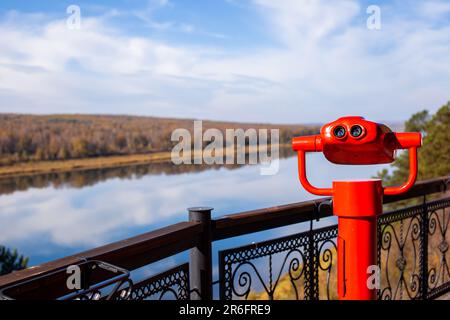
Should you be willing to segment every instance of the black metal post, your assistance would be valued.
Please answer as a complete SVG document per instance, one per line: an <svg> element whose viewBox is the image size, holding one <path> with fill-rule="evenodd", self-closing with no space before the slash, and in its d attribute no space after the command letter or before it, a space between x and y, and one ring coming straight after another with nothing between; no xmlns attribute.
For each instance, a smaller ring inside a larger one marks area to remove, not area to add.
<svg viewBox="0 0 450 320"><path fill-rule="evenodd" d="M316 246L314 239L313 218L310 221L310 228L308 236L307 255L305 279L306 288L305 293L305 299L312 300L318 300L318 254Z"/></svg>
<svg viewBox="0 0 450 320"><path fill-rule="evenodd" d="M423 206L421 215L420 244L420 272L421 276L420 293L420 298L426 301L428 294L428 241L429 221L427 204L426 199L426 195L423 198Z"/></svg>
<svg viewBox="0 0 450 320"><path fill-rule="evenodd" d="M190 264L189 262L190 270L190 278L191 300L212 300L212 253L211 212L214 208L206 207L197 207L193 208L189 208L189 221L194 222L201 222L203 225L203 232L196 247L192 248L190 251Z"/></svg>
<svg viewBox="0 0 450 320"><path fill-rule="evenodd" d="M381 295L382 292L381 287L381 256L382 244L381 246L382 240L382 233L381 224L379 220L377 222L377 264L380 271L378 281L380 282L378 282L380 286L376 291L377 291L377 299L380 300L381 300L382 296Z"/></svg>

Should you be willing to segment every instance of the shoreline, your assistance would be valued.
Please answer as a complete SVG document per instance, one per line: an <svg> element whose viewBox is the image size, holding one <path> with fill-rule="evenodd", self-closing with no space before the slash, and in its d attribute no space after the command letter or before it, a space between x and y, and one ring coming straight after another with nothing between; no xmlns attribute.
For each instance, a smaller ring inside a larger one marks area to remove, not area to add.
<svg viewBox="0 0 450 320"><path fill-rule="evenodd" d="M23 163L7 166L0 167L0 179L4 179L25 176L30 176L49 173L59 173L97 169L111 168L132 165L136 165L158 163L171 161L171 151L165 151L164 152L160 152L141 154L106 156L91 158L76 159L47 161L42 161ZM280 144L279 148L286 148L291 145L285 144ZM248 150L247 154L256 152L259 150ZM195 153L192 154L195 158Z"/></svg>
<svg viewBox="0 0 450 320"><path fill-rule="evenodd" d="M159 153L127 155L111 156L107 156L91 158L77 159L33 162L29 163L24 163L8 166L0 167L0 179L11 178L23 176L30 176L49 173L60 173L74 171L79 171L95 169L111 168L123 166L170 161L171 157L169 152L157 152Z"/></svg>

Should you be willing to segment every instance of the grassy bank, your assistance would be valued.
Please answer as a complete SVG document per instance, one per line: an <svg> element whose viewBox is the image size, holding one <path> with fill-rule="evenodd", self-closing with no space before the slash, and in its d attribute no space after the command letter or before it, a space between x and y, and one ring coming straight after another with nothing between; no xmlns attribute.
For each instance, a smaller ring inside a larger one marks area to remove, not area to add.
<svg viewBox="0 0 450 320"><path fill-rule="evenodd" d="M115 156L107 156L91 158L64 160L42 161L25 162L7 166L0 166L0 179L13 177L55 172L63 172L94 169L109 168L124 166L129 165L158 163L171 161L171 152L167 151L162 152L157 152L153 153ZM257 152L256 148L248 149L246 154ZM289 148L289 145L284 144L279 146L281 148ZM194 158L199 155L193 154ZM224 153L226 155L226 149Z"/></svg>
<svg viewBox="0 0 450 320"><path fill-rule="evenodd" d="M0 167L0 178L46 173L55 172L64 172L77 170L81 170L105 168L110 168L120 166L136 164L142 164L155 162L170 161L171 152L157 152L159 153L115 156L110 156L91 158L67 160L45 161L32 162L15 164L15 165Z"/></svg>

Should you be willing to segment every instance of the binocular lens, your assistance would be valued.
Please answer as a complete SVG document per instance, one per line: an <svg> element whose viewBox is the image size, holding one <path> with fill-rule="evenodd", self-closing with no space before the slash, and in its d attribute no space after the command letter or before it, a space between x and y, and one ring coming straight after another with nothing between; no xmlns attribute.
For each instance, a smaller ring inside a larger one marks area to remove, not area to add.
<svg viewBox="0 0 450 320"><path fill-rule="evenodd" d="M337 126L333 131L334 136L338 138L342 138L344 137L346 133L346 129L345 128L341 126Z"/></svg>
<svg viewBox="0 0 450 320"><path fill-rule="evenodd" d="M356 138L362 135L363 131L362 127L358 125L355 125L351 127L350 132L351 136L355 138Z"/></svg>

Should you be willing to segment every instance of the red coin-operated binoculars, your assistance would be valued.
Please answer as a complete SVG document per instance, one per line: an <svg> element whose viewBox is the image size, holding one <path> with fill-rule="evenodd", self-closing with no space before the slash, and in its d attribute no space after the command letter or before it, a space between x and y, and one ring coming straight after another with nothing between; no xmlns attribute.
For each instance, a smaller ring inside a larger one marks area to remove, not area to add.
<svg viewBox="0 0 450 320"><path fill-rule="evenodd" d="M377 265L377 216L382 213L383 195L396 195L408 191L414 184L417 174L417 148L421 146L421 133L394 133L387 126L368 121L361 117L343 117L322 127L320 135L312 136L295 137L292 141L293 149L298 152L298 165L300 182L305 189L314 195L333 196L333 212L338 218L338 294L340 299L349 300L368 300L376 298L376 289L368 285L368 279L370 275L371 266ZM305 157L306 152L322 152L329 161L336 164L362 165L390 163L394 161L396 149L409 149L410 170L408 179L403 185L394 187L383 187L380 179L348 181L333 181L332 188L318 188L311 185L307 179Z"/></svg>

